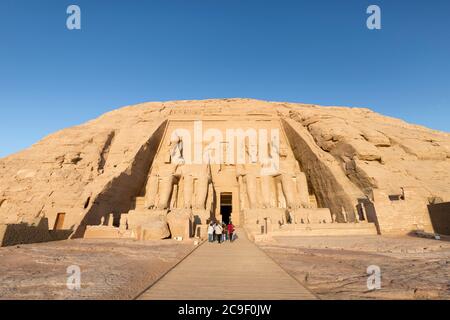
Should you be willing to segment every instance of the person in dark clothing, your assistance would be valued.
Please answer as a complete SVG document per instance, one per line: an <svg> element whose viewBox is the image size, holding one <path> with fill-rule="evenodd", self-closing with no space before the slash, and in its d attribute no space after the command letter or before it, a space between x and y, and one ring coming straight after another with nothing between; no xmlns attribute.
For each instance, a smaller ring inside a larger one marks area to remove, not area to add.
<svg viewBox="0 0 450 320"><path fill-rule="evenodd" d="M224 222L222 225L223 230L222 235L222 242L226 242L227 239L228 241L228 233L227 226Z"/></svg>
<svg viewBox="0 0 450 320"><path fill-rule="evenodd" d="M233 237L235 230L234 226L231 221L230 221L227 227L228 231L228 238L230 241L231 242L233 241Z"/></svg>

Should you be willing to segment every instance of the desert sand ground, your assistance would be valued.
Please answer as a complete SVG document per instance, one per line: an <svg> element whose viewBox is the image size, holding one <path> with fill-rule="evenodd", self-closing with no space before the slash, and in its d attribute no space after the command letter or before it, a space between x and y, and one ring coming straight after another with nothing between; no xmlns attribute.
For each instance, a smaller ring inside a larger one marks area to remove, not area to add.
<svg viewBox="0 0 450 320"><path fill-rule="evenodd" d="M340 236L336 237L277 237L273 241L259 244L260 247L287 271L313 292L321 299L450 299L450 242L446 239L440 241L406 236L402 237L372 236ZM381 269L381 289L373 291L367 290L367 268L371 265L378 265Z"/></svg>
<svg viewBox="0 0 450 320"><path fill-rule="evenodd" d="M277 237L272 241L258 244L273 260L321 299L450 299L450 242L448 238L441 241L412 237L362 236L337 237ZM140 242L129 240L98 240L81 239L73 240L0 248L0 299L132 299L157 280L195 248L192 241L180 242L169 240ZM71 265L78 265L81 269L81 291L72 291L67 289L67 268ZM381 267L381 290L371 291L367 289L367 268L370 264Z"/></svg>
<svg viewBox="0 0 450 320"><path fill-rule="evenodd" d="M135 297L194 249L193 241L177 242L173 240L149 241L142 242L129 240L97 240L79 239L73 240L0 248L0 299L131 299ZM66 283L68 278L67 269L71 265L78 265L81 270L81 291L72 291L67 288Z"/></svg>

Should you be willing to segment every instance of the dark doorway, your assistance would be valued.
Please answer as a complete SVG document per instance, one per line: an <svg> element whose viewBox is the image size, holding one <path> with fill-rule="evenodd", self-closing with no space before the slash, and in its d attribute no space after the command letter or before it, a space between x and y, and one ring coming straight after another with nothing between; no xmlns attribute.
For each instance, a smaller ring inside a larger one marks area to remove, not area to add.
<svg viewBox="0 0 450 320"><path fill-rule="evenodd" d="M58 213L55 221L54 228L52 229L57 230L63 230L65 215L65 213Z"/></svg>
<svg viewBox="0 0 450 320"><path fill-rule="evenodd" d="M232 208L232 193L221 193L220 200L220 213L222 217L222 222L226 224L230 223L231 218Z"/></svg>
<svg viewBox="0 0 450 320"><path fill-rule="evenodd" d="M377 229L378 234L381 234L380 226L378 221L374 204L367 198L362 198L358 199L359 204L356 206L357 210L357 214L359 218L360 221L365 220L363 210L364 210L366 214L367 222L372 223L374 223Z"/></svg>
<svg viewBox="0 0 450 320"><path fill-rule="evenodd" d="M450 235L450 202L444 202L446 203L429 204L428 207L429 213L433 228L435 233L445 235Z"/></svg>

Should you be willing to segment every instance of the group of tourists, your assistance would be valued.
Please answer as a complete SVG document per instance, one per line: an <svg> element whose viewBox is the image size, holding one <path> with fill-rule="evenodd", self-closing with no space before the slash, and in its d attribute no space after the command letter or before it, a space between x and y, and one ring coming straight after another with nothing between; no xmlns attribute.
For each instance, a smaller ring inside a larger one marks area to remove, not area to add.
<svg viewBox="0 0 450 320"><path fill-rule="evenodd" d="M219 244L228 240L231 242L234 240L234 234L235 230L234 226L231 221L227 224L214 221L209 224L208 229L208 238L209 242L212 242L217 241Z"/></svg>

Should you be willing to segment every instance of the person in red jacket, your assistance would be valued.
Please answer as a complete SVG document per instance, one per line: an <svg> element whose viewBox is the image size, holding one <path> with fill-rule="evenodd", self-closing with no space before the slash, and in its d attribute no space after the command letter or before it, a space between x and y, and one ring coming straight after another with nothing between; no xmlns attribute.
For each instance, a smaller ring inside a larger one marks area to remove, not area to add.
<svg viewBox="0 0 450 320"><path fill-rule="evenodd" d="M235 231L234 226L231 221L230 221L227 227L228 231L228 237L231 243L233 241L233 237L234 231Z"/></svg>

